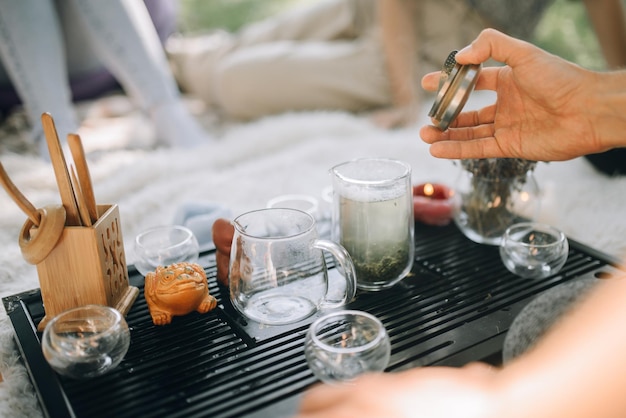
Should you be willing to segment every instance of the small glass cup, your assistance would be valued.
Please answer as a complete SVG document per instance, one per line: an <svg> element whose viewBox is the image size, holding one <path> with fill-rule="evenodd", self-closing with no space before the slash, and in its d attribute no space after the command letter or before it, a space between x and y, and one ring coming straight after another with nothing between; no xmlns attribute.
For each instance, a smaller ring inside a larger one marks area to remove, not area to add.
<svg viewBox="0 0 626 418"><path fill-rule="evenodd" d="M383 325L379 319L369 313L353 310L344 310L331 313L316 320L309 328L305 342L305 354L308 365L316 377L325 383L334 384L350 382L360 375L369 372L383 372L389 363L391 348L389 337Z"/></svg>
<svg viewBox="0 0 626 418"><path fill-rule="evenodd" d="M199 258L199 245L195 236L191 230L185 227L176 225L169 225L165 226L159 226L151 228L137 235L135 242L135 247L136 259L135 266L140 273L145 276L148 272L155 271L156 267L161 266L166 266L175 263L185 262L196 263Z"/></svg>
<svg viewBox="0 0 626 418"><path fill-rule="evenodd" d="M122 360L130 346L130 334L128 326L124 318L120 312L110 307L97 305L87 305L65 311L54 317L45 327L42 338L42 349L44 356L52 368L58 373L72 378L81 379L89 378L101 375L116 367Z"/></svg>
<svg viewBox="0 0 626 418"><path fill-rule="evenodd" d="M309 214L318 220L320 214L319 211L319 201L315 197L304 194L288 194L274 197L268 201L266 207L269 208L288 208L300 210Z"/></svg>
<svg viewBox="0 0 626 418"><path fill-rule="evenodd" d="M505 232L500 243L500 256L507 269L518 276L535 279L544 278L557 273L564 265L568 257L569 243L564 233L551 226L534 222L522 222L511 226Z"/></svg>
<svg viewBox="0 0 626 418"><path fill-rule="evenodd" d="M330 238L330 215L323 212L323 209L319 201L316 197L304 194L287 194L274 197L268 201L266 207L269 208L285 208L298 209L311 215L315 219L318 232L321 238Z"/></svg>

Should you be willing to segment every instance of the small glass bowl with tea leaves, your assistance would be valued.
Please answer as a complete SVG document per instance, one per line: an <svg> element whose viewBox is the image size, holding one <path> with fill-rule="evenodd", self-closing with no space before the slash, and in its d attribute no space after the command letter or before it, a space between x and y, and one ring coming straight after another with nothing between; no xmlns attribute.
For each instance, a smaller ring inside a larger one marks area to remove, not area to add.
<svg viewBox="0 0 626 418"><path fill-rule="evenodd" d="M391 350L390 338L382 322L375 316L366 312L354 310L338 310L321 317L311 324L307 333L305 341L305 354L308 365L315 376L323 382L330 384L343 384L351 382L358 376L364 373L383 372L389 363Z"/></svg>
<svg viewBox="0 0 626 418"><path fill-rule="evenodd" d="M507 269L513 273L523 278L540 279L556 274L563 266L567 260L569 249L569 243L564 233L552 226L535 222L522 222L510 226L503 234L500 245L500 256Z"/></svg>

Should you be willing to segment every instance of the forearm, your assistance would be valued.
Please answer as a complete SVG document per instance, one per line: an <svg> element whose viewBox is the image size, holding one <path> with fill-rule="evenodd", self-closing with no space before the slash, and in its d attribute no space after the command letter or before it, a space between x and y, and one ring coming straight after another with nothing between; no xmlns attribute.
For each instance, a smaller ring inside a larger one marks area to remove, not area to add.
<svg viewBox="0 0 626 418"><path fill-rule="evenodd" d="M378 16L384 52L390 85L393 105L400 107L410 105L416 101L419 93L415 73L417 42L413 25L413 5L405 0L378 0Z"/></svg>
<svg viewBox="0 0 626 418"><path fill-rule="evenodd" d="M626 317L626 278L612 278L604 282L582 303L568 315L530 352L502 370L495 385L500 396L496 397L500 415L512 418L531 416L535 418L551 417L586 418L590 417L609 418L626 417L626 397L623 392L626 382L626 329L623 322Z"/></svg>

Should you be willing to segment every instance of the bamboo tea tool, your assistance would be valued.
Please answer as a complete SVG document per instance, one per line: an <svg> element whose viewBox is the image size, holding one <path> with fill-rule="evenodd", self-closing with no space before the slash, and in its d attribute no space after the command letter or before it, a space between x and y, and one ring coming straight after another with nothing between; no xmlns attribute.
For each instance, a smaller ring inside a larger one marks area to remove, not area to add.
<svg viewBox="0 0 626 418"><path fill-rule="evenodd" d="M92 219L89 214L86 201L79 183L75 168L72 166L71 172L71 176L73 188L76 193L76 198L79 211L80 221L83 226L92 226Z"/></svg>
<svg viewBox="0 0 626 418"><path fill-rule="evenodd" d="M60 205L52 206L47 206L38 210L34 206L19 190L11 180L0 162L0 181L7 192L22 210L27 214L28 218L20 235L19 240L20 249L25 260L32 264L36 264L43 260L52 250L61 237L65 224L66 217L64 208Z"/></svg>
<svg viewBox="0 0 626 418"><path fill-rule="evenodd" d="M48 113L44 113L41 117L43 128L49 151L52 164L59 189L62 203L66 211L66 225L71 226L80 225L79 215L75 195L62 148L60 143L52 116Z"/></svg>
<svg viewBox="0 0 626 418"><path fill-rule="evenodd" d="M0 180L3 186L9 195L28 217L35 226L39 226L40 222L40 215L37 210L32 204L19 190L10 179L2 164L0 162Z"/></svg>
<svg viewBox="0 0 626 418"><path fill-rule="evenodd" d="M37 329L42 331L49 320L60 313L71 308L91 304L105 305L115 308L125 315L129 310L139 293L138 287L129 286L118 205L97 205L83 147L79 136L71 133L67 139L75 166L68 167L52 117L49 113L43 113L41 120L61 198L62 206L49 206L38 210L16 189L2 168L2 183L9 194L28 216L20 234L19 242L25 261L36 264L45 314Z"/></svg>
<svg viewBox="0 0 626 418"><path fill-rule="evenodd" d="M70 149L76 170L78 181L90 220L92 223L96 221L98 217L95 198L93 190L92 182L87 163L83 146L79 135L75 134L69 134L67 138ZM79 203L79 211L80 209L80 201Z"/></svg>

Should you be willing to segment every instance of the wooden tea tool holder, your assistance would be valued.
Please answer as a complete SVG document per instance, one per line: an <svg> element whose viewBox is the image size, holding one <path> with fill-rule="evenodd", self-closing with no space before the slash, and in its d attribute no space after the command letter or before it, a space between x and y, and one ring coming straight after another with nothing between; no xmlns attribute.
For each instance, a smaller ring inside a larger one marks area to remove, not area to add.
<svg viewBox="0 0 626 418"><path fill-rule="evenodd" d="M58 242L49 254L36 265L39 278L42 299L45 310L45 316L37 327L41 332L49 320L58 314L68 309L89 304L105 305L115 308L126 315L139 293L139 288L129 285L128 272L125 257L118 205L97 205L99 217L92 226L65 226ZM26 231L23 230L19 240L22 240Z"/></svg>
<svg viewBox="0 0 626 418"><path fill-rule="evenodd" d="M96 205L82 145L77 135L70 135L68 140L78 171L73 182L56 132L53 119L47 112L41 118L66 217L60 236L50 250L32 258L24 249L37 239L38 229L29 218L24 225L19 238L25 260L36 265L45 315L37 328L41 332L51 318L68 309L89 304L109 305L126 315L139 293L139 289L129 284L118 205ZM42 226L45 221L46 211L40 211Z"/></svg>

